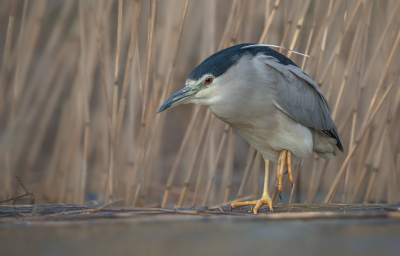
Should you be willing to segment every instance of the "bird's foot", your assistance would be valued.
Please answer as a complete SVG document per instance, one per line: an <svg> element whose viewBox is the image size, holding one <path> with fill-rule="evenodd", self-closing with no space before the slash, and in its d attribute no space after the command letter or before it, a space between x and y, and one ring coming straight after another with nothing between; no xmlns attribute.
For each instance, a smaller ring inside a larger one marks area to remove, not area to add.
<svg viewBox="0 0 400 256"><path fill-rule="evenodd" d="M289 179L293 186L292 168L291 157L291 152L288 150L282 150L279 157L278 164L277 178L278 180L278 188L279 196L281 199L282 185L282 181L284 176L284 172L283 172L285 164L286 164L286 168L288 169Z"/></svg>
<svg viewBox="0 0 400 256"><path fill-rule="evenodd" d="M267 195L264 195L260 198L262 199L252 201L238 202L232 203L231 206L233 208L239 206L255 205L255 207L253 209L253 213L256 214L258 213L258 209L263 205L268 205L269 208L271 213L273 213L272 199Z"/></svg>

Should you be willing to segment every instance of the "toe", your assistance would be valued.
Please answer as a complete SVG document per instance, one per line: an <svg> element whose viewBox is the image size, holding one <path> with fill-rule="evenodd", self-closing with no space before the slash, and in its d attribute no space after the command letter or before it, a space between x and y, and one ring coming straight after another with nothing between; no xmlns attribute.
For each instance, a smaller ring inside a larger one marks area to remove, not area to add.
<svg viewBox="0 0 400 256"><path fill-rule="evenodd" d="M262 204L262 200L258 200L256 205L253 210L253 213L256 214L258 213L258 210Z"/></svg>

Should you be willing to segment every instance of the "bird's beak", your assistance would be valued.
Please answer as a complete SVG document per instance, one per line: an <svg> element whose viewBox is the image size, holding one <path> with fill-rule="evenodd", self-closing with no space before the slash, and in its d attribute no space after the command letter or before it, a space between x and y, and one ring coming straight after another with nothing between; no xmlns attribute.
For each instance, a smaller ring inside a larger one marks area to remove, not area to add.
<svg viewBox="0 0 400 256"><path fill-rule="evenodd" d="M173 95L161 105L157 112L157 114L172 107L185 103L189 101L194 98L197 93L200 89L199 85L194 87L187 86L177 92Z"/></svg>

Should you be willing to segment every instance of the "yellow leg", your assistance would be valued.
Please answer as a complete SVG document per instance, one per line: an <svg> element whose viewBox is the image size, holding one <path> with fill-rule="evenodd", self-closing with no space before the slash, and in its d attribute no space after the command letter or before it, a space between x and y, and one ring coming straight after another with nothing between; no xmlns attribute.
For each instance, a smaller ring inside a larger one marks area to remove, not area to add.
<svg viewBox="0 0 400 256"><path fill-rule="evenodd" d="M264 204L268 205L269 208L271 213L273 212L272 200L269 195L268 192L268 187L269 167L269 160L265 158L264 157L265 165L265 171L264 188L262 197L259 200L242 202L236 202L231 204L232 207L250 205L255 205L254 210L253 208L253 213L256 214L258 213L258 209Z"/></svg>
<svg viewBox="0 0 400 256"><path fill-rule="evenodd" d="M287 166L286 164L288 171L289 179L292 184L293 187L292 167L291 160L291 153L288 149L287 151Z"/></svg>
<svg viewBox="0 0 400 256"><path fill-rule="evenodd" d="M279 157L278 164L277 178L278 180L278 188L279 196L282 200L281 196L282 188L282 182L284 174L283 169L284 171L285 163L288 170L289 179L293 186L292 168L291 157L291 152L288 150L282 150Z"/></svg>
<svg viewBox="0 0 400 256"><path fill-rule="evenodd" d="M278 183L278 188L280 199L281 197L280 195L282 191L282 182L284 174L284 172L283 172L286 160L287 150L282 150L279 157L278 164L278 171L277 175Z"/></svg>

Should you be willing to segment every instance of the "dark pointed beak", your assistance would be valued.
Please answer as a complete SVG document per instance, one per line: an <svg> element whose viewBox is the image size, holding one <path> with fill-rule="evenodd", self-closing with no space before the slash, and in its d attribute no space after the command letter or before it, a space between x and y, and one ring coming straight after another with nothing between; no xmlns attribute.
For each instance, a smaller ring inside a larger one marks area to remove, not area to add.
<svg viewBox="0 0 400 256"><path fill-rule="evenodd" d="M196 94L199 90L197 87L191 87L187 86L177 92L173 95L161 105L157 112L157 114L163 111L173 107L189 101L194 98Z"/></svg>

